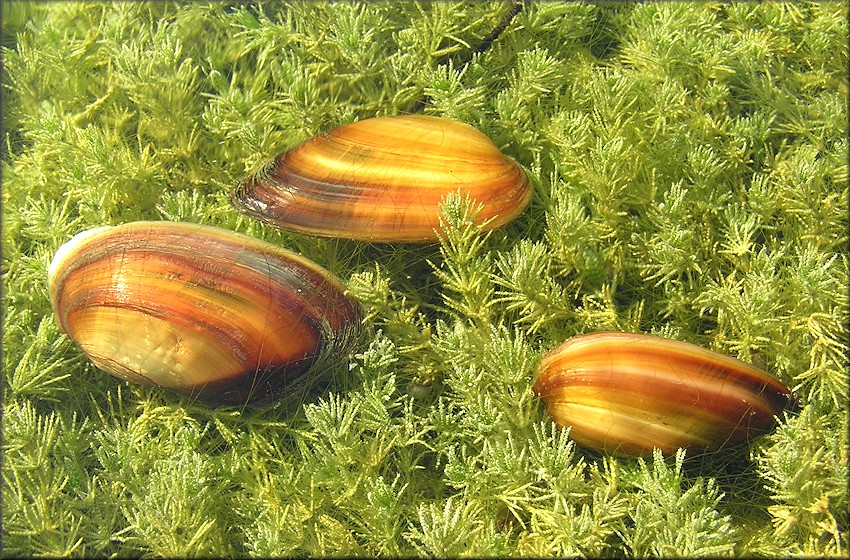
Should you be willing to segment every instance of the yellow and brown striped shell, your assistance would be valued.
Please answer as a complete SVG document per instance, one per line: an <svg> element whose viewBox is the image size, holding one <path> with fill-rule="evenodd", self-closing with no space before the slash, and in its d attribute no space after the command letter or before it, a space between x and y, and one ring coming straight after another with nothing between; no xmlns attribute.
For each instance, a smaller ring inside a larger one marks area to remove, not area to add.
<svg viewBox="0 0 850 560"><path fill-rule="evenodd" d="M264 404L308 386L322 372L313 367L324 358L344 354L360 334L362 312L359 304L345 296L343 286L324 269L302 257L262 241L222 229L202 225L164 222L136 222L113 227L102 227L80 233L59 249L49 267L48 280L51 301L57 324L100 369L125 380L162 387L189 398L226 405Z"/></svg>
<svg viewBox="0 0 850 560"><path fill-rule="evenodd" d="M712 450L765 433L773 427L775 418L789 402L790 390L779 381L761 370L731 357L713 352L692 344L648 335L613 332L602 332L575 337L545 355L538 367L534 389L542 398L552 419L559 425L571 427L570 436L580 444L606 452L637 456L649 454L655 447L669 455L681 447L702 450Z"/></svg>
<svg viewBox="0 0 850 560"><path fill-rule="evenodd" d="M450 192L466 194L484 206L477 218L479 222L491 220L486 229L500 228L521 214L530 201L531 189L527 176L515 161L507 157L482 133L469 125L438 117L411 115L373 118L346 125L314 138L280 155L268 169L239 187L232 198L234 206L246 214L286 230L311 235L379 242L434 242L438 240L435 230L440 228L439 202Z"/></svg>

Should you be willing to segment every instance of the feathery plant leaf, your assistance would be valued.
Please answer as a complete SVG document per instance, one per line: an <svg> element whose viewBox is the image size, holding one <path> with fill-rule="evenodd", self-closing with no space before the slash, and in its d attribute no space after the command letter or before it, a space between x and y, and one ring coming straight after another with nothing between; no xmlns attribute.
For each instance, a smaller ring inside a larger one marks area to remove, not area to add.
<svg viewBox="0 0 850 560"><path fill-rule="evenodd" d="M689 488L682 488L682 466L686 452L680 449L675 458L675 463L672 468L666 464L662 454L656 449L653 455L651 469L643 459L639 459L637 469L624 476L624 482L634 486L629 514L635 529L622 532L625 544L635 556L706 556L731 555L733 551L733 531L728 518L720 515L715 508L723 497L712 478L705 482L700 478Z"/></svg>
<svg viewBox="0 0 850 560"><path fill-rule="evenodd" d="M475 220L483 205L457 193L450 193L440 205L442 232L440 236L440 253L443 258L440 267L429 261L438 279L443 283L445 291L443 297L446 306L464 318L480 326L489 324L491 319L492 294L493 289L489 274L489 254L481 254L491 232L484 233L485 223L477 224Z"/></svg>
<svg viewBox="0 0 850 560"><path fill-rule="evenodd" d="M847 461L848 429L846 416L836 426L829 417L821 415L814 406L806 406L797 418L790 419L779 428L776 433L767 437L769 449L756 457L759 469L777 504L768 507L772 518L774 535L778 537L797 536L785 542L794 543L792 553L807 555L818 552L841 557L847 550L846 534L841 534L848 521L847 508Z"/></svg>

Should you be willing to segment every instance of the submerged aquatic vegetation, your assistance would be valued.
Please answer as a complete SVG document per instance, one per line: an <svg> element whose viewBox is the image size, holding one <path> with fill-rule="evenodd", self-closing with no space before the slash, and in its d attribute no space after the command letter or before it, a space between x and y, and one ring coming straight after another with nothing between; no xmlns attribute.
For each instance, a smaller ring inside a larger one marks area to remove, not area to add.
<svg viewBox="0 0 850 560"><path fill-rule="evenodd" d="M3 234L4 387L3 544L6 555L532 555L841 555L847 552L847 214L847 9L845 3L530 3L487 51L467 59L468 52L500 22L513 3L292 3L254 7L193 3L39 4L3 3L5 92ZM80 230L141 220L190 221L240 231L300 253L331 271L363 305L371 328L367 345L301 404L264 410L215 409L99 375L59 332L51 314L45 274L56 248ZM523 167L535 190L528 211L503 229L482 233L475 201L446 197L440 246L384 246L282 233L239 215L228 205L232 188L282 152L320 133L356 120L401 113L425 95L424 113L472 124ZM588 453L552 424L531 392L532 374L543 353L575 335L604 330L639 332L687 341L756 365L794 389L802 410L783 415L775 432L736 452L629 459Z"/></svg>

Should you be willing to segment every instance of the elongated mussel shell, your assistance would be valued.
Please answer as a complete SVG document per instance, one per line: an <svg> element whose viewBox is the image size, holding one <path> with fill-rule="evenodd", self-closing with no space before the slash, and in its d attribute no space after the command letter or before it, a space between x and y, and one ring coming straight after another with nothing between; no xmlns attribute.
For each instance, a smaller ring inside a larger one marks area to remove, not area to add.
<svg viewBox="0 0 850 560"><path fill-rule="evenodd" d="M481 132L465 124L437 117L413 115L368 119L343 126L308 141L280 155L268 169L239 187L232 198L233 204L242 212L283 229L305 234L377 242L434 242L438 240L434 230L439 228L439 203L448 193L468 194L484 207L477 217L479 223L492 219L487 228L498 228L519 216L531 200L531 189L527 176L515 161L507 157Z"/></svg>
<svg viewBox="0 0 850 560"><path fill-rule="evenodd" d="M648 335L612 332L603 332L575 337L544 356L538 368L534 389L543 399L553 420L561 426L572 426L570 436L580 444L609 453L637 456L649 454L656 447L666 454L674 453L679 447L713 451L726 444L741 442L770 430L779 414L789 402L790 390L779 381L761 370L731 357L713 352L692 344Z"/></svg>
<svg viewBox="0 0 850 560"><path fill-rule="evenodd" d="M124 380L163 387L184 396L218 405L266 404L309 385L321 372L321 363L345 353L359 337L362 314L359 304L345 296L343 286L324 269L302 257L259 240L219 228L171 222L138 222L118 226L98 228L80 233L60 248L49 267L48 280L51 301L58 326L83 350L97 367Z"/></svg>

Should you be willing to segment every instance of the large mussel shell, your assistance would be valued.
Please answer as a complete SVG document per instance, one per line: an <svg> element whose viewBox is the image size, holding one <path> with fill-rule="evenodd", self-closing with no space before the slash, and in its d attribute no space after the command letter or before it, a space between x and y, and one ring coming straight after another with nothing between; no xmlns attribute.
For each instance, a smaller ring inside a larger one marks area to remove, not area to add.
<svg viewBox="0 0 850 560"><path fill-rule="evenodd" d="M681 447L702 450L715 450L725 445L744 441L768 431L774 426L775 418L789 403L790 390L774 377L744 362L691 344L648 335L613 332L602 332L575 337L544 356L538 368L534 389L543 399L553 420L561 426L571 426L570 436L580 444L606 452L637 456L648 454L656 447L668 455Z"/></svg>
<svg viewBox="0 0 850 560"><path fill-rule="evenodd" d="M439 204L446 195L455 192L466 194L484 206L477 218L480 223L490 220L487 229L500 227L519 216L531 200L531 189L527 176L515 161L507 157L482 133L469 125L437 117L410 115L368 119L343 126L308 141L280 155L268 169L239 186L232 199L233 204L242 212L283 229L305 234L377 242L435 242L440 224Z"/></svg>
<svg viewBox="0 0 850 560"><path fill-rule="evenodd" d="M164 222L138 222L118 226L98 228L80 233L59 249L49 267L48 280L51 301L58 326L86 353L97 367L125 380L163 387L183 396L221 405L264 404L294 393L314 381L323 371L322 364L345 353L360 335L362 312L359 304L345 296L343 286L326 270L298 255L232 231L201 225Z"/></svg>

